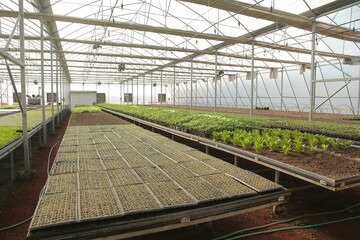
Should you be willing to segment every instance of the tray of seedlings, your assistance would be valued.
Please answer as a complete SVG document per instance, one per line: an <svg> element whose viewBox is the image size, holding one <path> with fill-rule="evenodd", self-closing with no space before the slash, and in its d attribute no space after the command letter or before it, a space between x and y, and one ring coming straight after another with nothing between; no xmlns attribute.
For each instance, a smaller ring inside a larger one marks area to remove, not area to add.
<svg viewBox="0 0 360 240"><path fill-rule="evenodd" d="M226 193L227 194L232 197L254 195L258 194L254 190L244 185L238 181L231 177L221 173L218 174L209 175L205 176L202 176L202 178L221 191Z"/></svg>
<svg viewBox="0 0 360 240"><path fill-rule="evenodd" d="M220 173L220 171L208 165L203 162L196 160L192 160L194 161L189 161L181 163L182 166L199 175L200 176L215 174Z"/></svg>
<svg viewBox="0 0 360 240"><path fill-rule="evenodd" d="M157 167L155 166L151 166L147 167L143 167L134 169L135 171L143 181L143 182L147 183L158 182L167 181L171 181L171 179L162 171Z"/></svg>
<svg viewBox="0 0 360 240"><path fill-rule="evenodd" d="M215 187L207 181L199 177L191 177L189 178L178 178L177 182L188 192L192 195L200 202L205 202L216 199L228 198L229 196Z"/></svg>
<svg viewBox="0 0 360 240"><path fill-rule="evenodd" d="M89 145L79 145L78 148L78 152L84 152L91 151L95 151L97 150L95 145L93 144Z"/></svg>
<svg viewBox="0 0 360 240"><path fill-rule="evenodd" d="M68 152L71 153L76 153L78 150L76 145L61 145L59 149L58 148L58 152L64 153Z"/></svg>
<svg viewBox="0 0 360 240"><path fill-rule="evenodd" d="M163 165L165 166L160 166L163 171L176 181L178 181L179 179L186 178L196 177L200 176L198 175L184 167L183 167L180 165Z"/></svg>
<svg viewBox="0 0 360 240"><path fill-rule="evenodd" d="M98 143L100 144L95 144L97 150L100 151L104 151L115 150L115 146L114 148L113 144L109 143Z"/></svg>
<svg viewBox="0 0 360 240"><path fill-rule="evenodd" d="M107 173L109 177L112 184L112 186L116 186L129 185L142 183L142 181L138 176L136 172L132 169L116 169L114 170L108 170Z"/></svg>
<svg viewBox="0 0 360 240"><path fill-rule="evenodd" d="M184 206L195 205L197 204L197 199L186 192L184 190L181 186L176 184L172 181L166 181L164 182L157 182L147 183L147 185L151 190L154 194L156 198L160 201L164 208L168 208Z"/></svg>
<svg viewBox="0 0 360 240"><path fill-rule="evenodd" d="M125 169L130 168L129 164L120 156L118 157L109 157L101 158L102 161L104 165L106 170L113 169Z"/></svg>
<svg viewBox="0 0 360 240"><path fill-rule="evenodd" d="M148 160L144 157L144 156L137 152L133 149L123 149L125 150L119 151L120 155L124 158L126 162L128 162L131 167L134 168L147 166L151 166L153 164Z"/></svg>
<svg viewBox="0 0 360 240"><path fill-rule="evenodd" d="M103 170L103 166L100 160L101 159L81 159L80 157L79 162L79 170L82 171L101 171Z"/></svg>
<svg viewBox="0 0 360 240"><path fill-rule="evenodd" d="M162 204L158 201L145 184L136 184L134 185L119 186L115 187L116 192L119 198L120 202L125 214L130 213L136 213L145 212L162 209Z"/></svg>
<svg viewBox="0 0 360 240"><path fill-rule="evenodd" d="M45 194L46 193L51 193L70 192L68 191L73 192L77 190L77 174L75 173L67 173L69 174L54 175L50 177L49 178L46 184Z"/></svg>
<svg viewBox="0 0 360 240"><path fill-rule="evenodd" d="M78 171L79 179L79 189L99 189L106 188L110 187L110 185L106 174L105 171L80 171L79 173Z"/></svg>
<svg viewBox="0 0 360 240"><path fill-rule="evenodd" d="M100 189L91 189L83 190L79 191L80 197L80 219L82 220L86 219L93 220L101 218L105 218L110 217L117 215L122 215L122 211L120 209L116 200L113 192L111 188L107 187L104 187Z"/></svg>
<svg viewBox="0 0 360 240"><path fill-rule="evenodd" d="M77 221L76 206L77 192L62 192L64 193L46 194L41 196L39 203L36 209L32 220L30 225L30 229L48 228L49 226L53 226L58 225L64 223L69 223Z"/></svg>
<svg viewBox="0 0 360 240"><path fill-rule="evenodd" d="M76 152L58 152L56 158L55 162L56 161L76 161L78 158L78 153Z"/></svg>
<svg viewBox="0 0 360 240"><path fill-rule="evenodd" d="M78 170L78 166L77 161L58 161L54 162L50 172L51 175L61 174L72 173L76 173Z"/></svg>
<svg viewBox="0 0 360 240"><path fill-rule="evenodd" d="M95 150L96 151L91 151L79 152L78 155L79 159L85 160L88 159L99 159L99 156L97 151Z"/></svg>
<svg viewBox="0 0 360 240"><path fill-rule="evenodd" d="M177 165L177 162L166 156L160 153L156 152L157 153L146 155L146 156L152 163L158 166L176 165Z"/></svg>
<svg viewBox="0 0 360 240"><path fill-rule="evenodd" d="M112 150L102 150L100 151L99 149L98 153L100 157L100 158L115 157L120 157L120 155L118 151L114 149Z"/></svg>

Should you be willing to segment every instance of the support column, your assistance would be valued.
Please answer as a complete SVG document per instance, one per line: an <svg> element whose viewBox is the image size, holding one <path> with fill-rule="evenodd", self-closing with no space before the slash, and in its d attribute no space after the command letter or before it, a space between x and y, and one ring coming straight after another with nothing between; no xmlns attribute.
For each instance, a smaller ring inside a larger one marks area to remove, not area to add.
<svg viewBox="0 0 360 240"><path fill-rule="evenodd" d="M151 84L151 98L150 103L152 106L153 102L153 86L152 73L151 74L150 82Z"/></svg>
<svg viewBox="0 0 360 240"><path fill-rule="evenodd" d="M221 81L222 77L219 73L219 106L221 109L222 105L222 98L221 100L222 96L222 92Z"/></svg>
<svg viewBox="0 0 360 240"><path fill-rule="evenodd" d="M360 115L360 81L358 81L358 98L357 111L357 115ZM359 68L359 77L360 75L360 66Z"/></svg>
<svg viewBox="0 0 360 240"><path fill-rule="evenodd" d="M239 162L239 157L238 156L234 156L234 165L237 166L238 166Z"/></svg>
<svg viewBox="0 0 360 240"><path fill-rule="evenodd" d="M275 183L279 184L280 172L276 170L275 171L275 178L274 179ZM273 206L273 213L276 213L277 206Z"/></svg>
<svg viewBox="0 0 360 240"><path fill-rule="evenodd" d="M56 58L56 100L57 112L56 125L58 126L60 123L59 106L59 83L58 79L59 71L58 72L59 68L59 62L57 56Z"/></svg>
<svg viewBox="0 0 360 240"><path fill-rule="evenodd" d="M254 90L254 40L253 38L252 45L252 50L251 67L251 88L250 105L250 115L254 114L253 113L253 106Z"/></svg>
<svg viewBox="0 0 360 240"><path fill-rule="evenodd" d="M315 70L316 72L315 65L315 48L316 42L315 44L316 38L315 40L316 25L314 20L312 23L312 31L311 50L311 70L310 87L309 106L310 106L309 115L309 121L312 121L313 114L314 108L315 99L314 98L315 88L314 90L315 78Z"/></svg>
<svg viewBox="0 0 360 240"><path fill-rule="evenodd" d="M280 107L280 111L284 110L283 109L283 73L284 69L283 66L281 72L281 76L280 91L280 102L281 100Z"/></svg>
<svg viewBox="0 0 360 240"><path fill-rule="evenodd" d="M59 83L60 90L59 97L60 97L59 101L60 105L60 118L62 121L63 117L63 110L62 112L63 107L62 104L63 106L62 97L63 91L62 84L63 86L62 79L62 71L60 67L59 76L59 78L60 82L59 80L60 85ZM59 62L60 64L60 61Z"/></svg>
<svg viewBox="0 0 360 240"><path fill-rule="evenodd" d="M255 108L257 107L258 101L258 72L256 72L255 81Z"/></svg>
<svg viewBox="0 0 360 240"><path fill-rule="evenodd" d="M209 105L209 100L208 102L209 95L208 97L209 93L209 79L207 79L206 84L206 90L207 88L206 95L206 100L207 108Z"/></svg>
<svg viewBox="0 0 360 240"><path fill-rule="evenodd" d="M50 42L50 46L51 52L50 50L51 58L51 68L50 72L51 76L51 109L52 113L51 124L51 133L54 134L55 132L55 125L54 108L54 90L53 83L54 85L53 78L53 46L51 40Z"/></svg>
<svg viewBox="0 0 360 240"><path fill-rule="evenodd" d="M40 44L41 52L41 95L41 100L42 120L42 130L41 128L43 139L43 145L47 145L46 126L45 106L45 88L44 69L44 20L42 19L40 19L40 32L41 40Z"/></svg>
<svg viewBox="0 0 360 240"><path fill-rule="evenodd" d="M192 109L193 101L193 61L191 61L191 76L190 81L191 79L190 84L190 109Z"/></svg>
<svg viewBox="0 0 360 240"><path fill-rule="evenodd" d="M28 139L27 118L26 97L26 91L25 72L25 56L24 52L25 52L24 44L25 40L24 25L24 13L23 0L19 0L19 9L20 25L19 23L20 31L19 33L20 37L20 60L24 65L24 66L20 66L21 78L21 100L23 108L22 115L23 144L24 150L24 160L25 170L30 170L29 148Z"/></svg>
<svg viewBox="0 0 360 240"><path fill-rule="evenodd" d="M133 87L134 83L133 78L131 81L131 86L132 100L131 104L133 105L134 103L134 90L133 92L134 88L134 85Z"/></svg>
<svg viewBox="0 0 360 240"><path fill-rule="evenodd" d="M139 105L139 101L138 103L139 97L139 83L138 85L139 81L139 79L137 76L137 86L136 87L137 93L136 97L137 95L136 104L137 105Z"/></svg>
<svg viewBox="0 0 360 240"><path fill-rule="evenodd" d="M214 84L215 82L214 91L214 112L216 112L217 105L216 107L217 101L217 51L216 49L215 58L215 73Z"/></svg>
<svg viewBox="0 0 360 240"><path fill-rule="evenodd" d="M235 104L235 108L238 108L238 77L239 77L237 73L235 81L237 82L235 82L236 90Z"/></svg>
<svg viewBox="0 0 360 240"><path fill-rule="evenodd" d="M121 83L119 80L119 104L123 103L121 101Z"/></svg>
<svg viewBox="0 0 360 240"><path fill-rule="evenodd" d="M145 74L143 77L143 105L145 105Z"/></svg>
<svg viewBox="0 0 360 240"><path fill-rule="evenodd" d="M173 106L175 107L176 104L175 103L176 95L175 97L176 85L176 77L175 77L176 75L175 70L176 72L176 67L174 64L174 68L173 81Z"/></svg>
<svg viewBox="0 0 360 240"><path fill-rule="evenodd" d="M160 99L160 104L162 108L163 102L162 94L163 88L162 90L163 82L162 75L162 71L161 69L161 73L160 78L161 76L160 81L160 94L161 98Z"/></svg>

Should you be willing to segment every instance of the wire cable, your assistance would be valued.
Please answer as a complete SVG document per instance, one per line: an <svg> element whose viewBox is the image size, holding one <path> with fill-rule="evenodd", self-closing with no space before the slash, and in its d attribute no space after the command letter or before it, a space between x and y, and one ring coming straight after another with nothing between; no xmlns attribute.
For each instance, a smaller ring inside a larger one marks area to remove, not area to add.
<svg viewBox="0 0 360 240"><path fill-rule="evenodd" d="M355 204L346 208L334 211L322 212L310 214L306 214L292 218L281 221L276 222L263 225L239 230L229 234L213 239L214 240L218 240L226 239L228 240L233 238L226 238L236 234L241 233L247 231L256 230L279 224L284 223L290 222L298 219L306 217L310 217L326 215L335 214L339 213L344 212L353 208L360 206L360 203L356 203L358 204ZM246 233L245 235L237 236L239 237L247 235ZM298 227L302 227L304 226L300 226Z"/></svg>
<svg viewBox="0 0 360 240"><path fill-rule="evenodd" d="M61 139L52 146L48 155L47 171L47 175L48 177L50 173L50 169L51 155L54 147L62 141L62 139Z"/></svg>
<svg viewBox="0 0 360 240"><path fill-rule="evenodd" d="M296 230L301 229L305 229L317 227L327 225L338 223L348 221L356 219L360 219L360 215L358 215L356 216L343 219L330 221L314 224L309 225L297 226L281 228L270 230L268 230L257 232L245 234L238 236L230 238L226 238L226 240L234 240L251 236L259 235L263 234L274 233L283 231Z"/></svg>

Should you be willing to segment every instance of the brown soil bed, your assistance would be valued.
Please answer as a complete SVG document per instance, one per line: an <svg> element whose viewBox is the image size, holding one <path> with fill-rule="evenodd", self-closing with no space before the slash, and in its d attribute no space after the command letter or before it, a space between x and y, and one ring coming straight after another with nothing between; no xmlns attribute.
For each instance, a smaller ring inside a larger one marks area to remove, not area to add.
<svg viewBox="0 0 360 240"><path fill-rule="evenodd" d="M128 124L130 123L126 121L114 116L113 115L102 112L98 113L72 113L71 118L71 120L69 126L79 126L98 125L115 125Z"/></svg>
<svg viewBox="0 0 360 240"><path fill-rule="evenodd" d="M329 149L325 151L318 149L313 152L307 150L303 153L291 153L288 155L278 152L265 151L261 152L261 155L296 167L328 177L333 179L337 179L360 175L360 149L351 147L347 149ZM248 150L254 153L254 150Z"/></svg>
<svg viewBox="0 0 360 240"><path fill-rule="evenodd" d="M260 154L270 158L290 165L334 179L337 179L360 175L360 148L349 148L347 149L329 149L325 151L320 149L313 152L307 150L303 153L291 153L287 156L279 152L264 151ZM300 112L278 111L271 110L267 111L263 110L254 110L254 115L263 116L284 118L297 119L308 119L308 113ZM345 116L341 114L334 114L314 113L313 118L315 120L325 121L350 124L359 124L359 122L352 121L341 119ZM217 108L217 112L249 114L249 109L231 108ZM192 110L213 111L214 108L197 106L193 106ZM189 106L177 106L174 108L189 108ZM254 150L247 150L254 153Z"/></svg>

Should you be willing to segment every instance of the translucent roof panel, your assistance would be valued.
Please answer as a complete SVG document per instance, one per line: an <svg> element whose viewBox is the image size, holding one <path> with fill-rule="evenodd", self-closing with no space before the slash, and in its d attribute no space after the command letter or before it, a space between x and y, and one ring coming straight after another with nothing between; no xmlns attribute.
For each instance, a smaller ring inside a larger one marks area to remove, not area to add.
<svg viewBox="0 0 360 240"><path fill-rule="evenodd" d="M109 82L118 81L119 76L127 81L162 71L171 71L175 66L184 71L184 75L191 77L190 67L194 68L193 77L203 76L207 74L214 74L216 64L231 73L251 71L252 44L254 40L254 55L255 71L266 71L270 68L295 67L310 63L311 33L311 24L313 20L317 21L319 29L316 34L317 61L340 60L347 58L358 58L359 54L358 44L360 40L359 26L360 8L355 1L351 4L333 0L294 0L282 1L266 0L218 1L196 0L165 1L143 0L87 0L83 1L65 0L51 0L33 1L24 1L25 17L25 34L28 38L25 44L27 62L36 66L40 66L40 25L39 16L43 15L46 57L46 64L50 64L49 55L51 39L54 44L55 57L61 59L63 72L69 70L69 81L96 83L96 79L104 79ZM1 47L5 46L7 38L15 25L18 9L17 2L0 0ZM10 50L15 56L19 51L19 41L16 37L11 43ZM118 64L125 64L125 71L117 71ZM314 18L314 12L322 17ZM14 35L20 34L17 28Z"/></svg>

